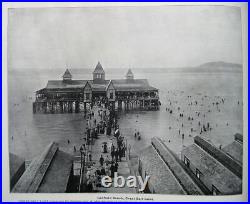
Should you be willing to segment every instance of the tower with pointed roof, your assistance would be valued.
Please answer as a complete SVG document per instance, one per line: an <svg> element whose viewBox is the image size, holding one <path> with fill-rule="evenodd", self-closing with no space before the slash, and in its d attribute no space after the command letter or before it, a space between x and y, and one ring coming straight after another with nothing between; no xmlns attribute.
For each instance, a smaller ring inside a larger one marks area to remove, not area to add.
<svg viewBox="0 0 250 204"><path fill-rule="evenodd" d="M96 66L95 70L93 72L93 83L104 83L105 81L105 73L103 68L101 64L100 63L99 61L98 64Z"/></svg>
<svg viewBox="0 0 250 204"><path fill-rule="evenodd" d="M72 76L68 69L67 68L63 76L63 81L67 81L72 80Z"/></svg>
<svg viewBox="0 0 250 204"><path fill-rule="evenodd" d="M133 80L134 78L134 76L131 70L132 69L129 69L126 75L126 79L129 80Z"/></svg>

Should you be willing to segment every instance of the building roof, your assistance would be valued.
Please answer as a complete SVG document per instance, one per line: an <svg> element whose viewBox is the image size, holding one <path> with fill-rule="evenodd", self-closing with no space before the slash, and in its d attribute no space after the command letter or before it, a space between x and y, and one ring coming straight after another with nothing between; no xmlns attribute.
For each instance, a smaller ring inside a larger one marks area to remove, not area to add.
<svg viewBox="0 0 250 204"><path fill-rule="evenodd" d="M83 89L87 82L89 82L90 86L91 86L93 91L105 91L107 87L110 82L110 80L104 80L103 83L94 83L93 80L71 80L67 81L61 80L49 80L45 88L38 91L38 92L42 92L48 90L62 89L63 90ZM149 85L148 80L146 79L135 79L131 80L123 79L117 79L115 80L111 80L113 84L115 89L118 91L156 91L157 89Z"/></svg>
<svg viewBox="0 0 250 204"><path fill-rule="evenodd" d="M241 178L242 178L242 164L227 154L223 151L212 144L212 143L205 139L199 136L195 136L194 139L194 143L198 145L200 147L205 151L210 154L210 155L221 163L227 168L231 171L236 175Z"/></svg>
<svg viewBox="0 0 250 204"><path fill-rule="evenodd" d="M223 151L234 159L242 164L243 158L243 148L242 143L241 143L238 141L233 141L232 143L228 145L221 149L223 150Z"/></svg>
<svg viewBox="0 0 250 204"><path fill-rule="evenodd" d="M58 144L54 143L50 143L47 147L44 152L33 160L27 169L13 188L12 192L19 193L24 193L47 192L54 193L59 192L65 192L68 184L68 181L73 162L73 157L70 155L59 150ZM54 175L61 175L59 180L58 177Z"/></svg>
<svg viewBox="0 0 250 204"><path fill-rule="evenodd" d="M159 155L165 163L169 168L178 181L180 183L187 193L187 194L196 195L200 195L204 194L202 190L198 185L183 168L180 163L180 161L176 155L174 155L162 140L159 138L154 137L151 141L152 145L157 151Z"/></svg>
<svg viewBox="0 0 250 204"><path fill-rule="evenodd" d="M149 85L148 80L146 79L135 79L131 80L123 79L114 79L116 80L112 80L114 87L117 91L156 91L157 89Z"/></svg>
<svg viewBox="0 0 250 204"><path fill-rule="evenodd" d="M72 76L68 69L66 69L65 74L64 72L63 78L68 78L66 79L71 78L72 78Z"/></svg>
<svg viewBox="0 0 250 204"><path fill-rule="evenodd" d="M64 88L62 89L69 88L84 88L84 87L87 82L87 80L72 80L68 81L58 80L49 80L46 87L48 89L53 89Z"/></svg>
<svg viewBox="0 0 250 204"><path fill-rule="evenodd" d="M149 188L153 188L154 192L154 193L161 194L186 194L185 190L182 187L171 172L167 165L165 164L156 151L152 146L150 146L143 150L139 156L142 166L142 173L146 170L146 174L150 176L149 183Z"/></svg>
<svg viewBox="0 0 250 204"><path fill-rule="evenodd" d="M92 89L92 91L97 92L105 92L106 90L107 85L108 87L109 81L110 80L104 80L103 83L94 83L93 80L89 80L89 83Z"/></svg>
<svg viewBox="0 0 250 204"><path fill-rule="evenodd" d="M98 64L96 66L95 71L94 69L93 73L98 74L105 74L104 70L101 64L100 63L99 61Z"/></svg>
<svg viewBox="0 0 250 204"><path fill-rule="evenodd" d="M66 192L71 169L71 168L73 164L73 157L67 153L64 152L60 150L58 150L53 161L43 179L39 187L37 192L40 193L57 193Z"/></svg>
<svg viewBox="0 0 250 204"><path fill-rule="evenodd" d="M208 183L215 186L221 193L226 194L236 194L242 192L242 182L240 178L233 173L218 161L196 144L193 144L189 146L182 150L182 154L186 156L190 161L202 174L204 176L204 180Z"/></svg>

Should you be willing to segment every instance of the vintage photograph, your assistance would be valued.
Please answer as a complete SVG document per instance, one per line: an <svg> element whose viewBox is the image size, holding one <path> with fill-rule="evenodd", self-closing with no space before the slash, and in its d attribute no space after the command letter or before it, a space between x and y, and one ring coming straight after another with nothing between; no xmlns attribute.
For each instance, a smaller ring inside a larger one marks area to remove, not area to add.
<svg viewBox="0 0 250 204"><path fill-rule="evenodd" d="M110 193L123 194L200 195L212 196L229 195L241 195L243 187L243 145L247 135L243 135L243 59L242 36L242 15L241 8L236 6L190 5L136 6L107 6L45 7L9 8L7 12L7 70L8 144L9 186L5 186L11 194L22 193L96 193L103 195Z"/></svg>

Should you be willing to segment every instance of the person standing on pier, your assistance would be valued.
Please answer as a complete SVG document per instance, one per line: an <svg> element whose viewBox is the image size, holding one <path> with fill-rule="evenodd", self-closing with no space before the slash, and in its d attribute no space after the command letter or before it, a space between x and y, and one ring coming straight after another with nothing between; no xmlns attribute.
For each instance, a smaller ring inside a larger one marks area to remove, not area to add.
<svg viewBox="0 0 250 204"><path fill-rule="evenodd" d="M114 172L118 172L118 169L119 165L117 161L114 166Z"/></svg>
<svg viewBox="0 0 250 204"><path fill-rule="evenodd" d="M115 147L112 142L111 148L111 152L114 152L115 148Z"/></svg>
<svg viewBox="0 0 250 204"><path fill-rule="evenodd" d="M101 166L103 166L104 160L103 156L101 155L100 159L99 160Z"/></svg>
<svg viewBox="0 0 250 204"><path fill-rule="evenodd" d="M115 153L115 149L111 147L111 157L112 161L114 161ZM113 145L113 147L114 147L114 146Z"/></svg>
<svg viewBox="0 0 250 204"><path fill-rule="evenodd" d="M118 159L121 163L122 151L121 146L119 149L118 147Z"/></svg>
<svg viewBox="0 0 250 204"><path fill-rule="evenodd" d="M105 160L105 164L108 165L110 163L109 156L107 155Z"/></svg>
<svg viewBox="0 0 250 204"><path fill-rule="evenodd" d="M114 176L115 167L113 161L110 168L111 176L112 179Z"/></svg>
<svg viewBox="0 0 250 204"><path fill-rule="evenodd" d="M107 143L104 143L103 146L103 153L107 153Z"/></svg>
<svg viewBox="0 0 250 204"><path fill-rule="evenodd" d="M125 157L126 148L125 143L122 148L122 157Z"/></svg>
<svg viewBox="0 0 250 204"><path fill-rule="evenodd" d="M92 161L92 156L90 152L88 156L89 156L89 161Z"/></svg>
<svg viewBox="0 0 250 204"><path fill-rule="evenodd" d="M109 164L106 163L104 168L105 170L105 175L110 176L109 169Z"/></svg>
<svg viewBox="0 0 250 204"><path fill-rule="evenodd" d="M138 130L137 137L138 135L138 140L141 140L141 136Z"/></svg>
<svg viewBox="0 0 250 204"><path fill-rule="evenodd" d="M118 155L119 153L117 148L115 151L115 161L118 162Z"/></svg>

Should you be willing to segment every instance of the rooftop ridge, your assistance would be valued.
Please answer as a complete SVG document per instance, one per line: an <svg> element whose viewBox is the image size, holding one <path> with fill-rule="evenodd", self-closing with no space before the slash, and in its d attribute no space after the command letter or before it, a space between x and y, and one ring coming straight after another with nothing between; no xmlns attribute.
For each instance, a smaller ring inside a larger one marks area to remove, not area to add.
<svg viewBox="0 0 250 204"><path fill-rule="evenodd" d="M153 144L152 146L154 148L152 148L156 153L159 157L162 162L166 165L169 170L169 171L173 177L176 181L177 183L184 192L186 194L188 194L188 192L184 186L180 183L178 178L176 176L171 169L168 164L167 165L165 161L159 153L159 150L158 152L156 148Z"/></svg>
<svg viewBox="0 0 250 204"><path fill-rule="evenodd" d="M47 147L43 153L37 158L32 161L28 168L21 177L13 189L12 192L23 193L35 193L38 189L47 170L52 161L54 156L58 149L58 145L54 141L47 146Z"/></svg>

